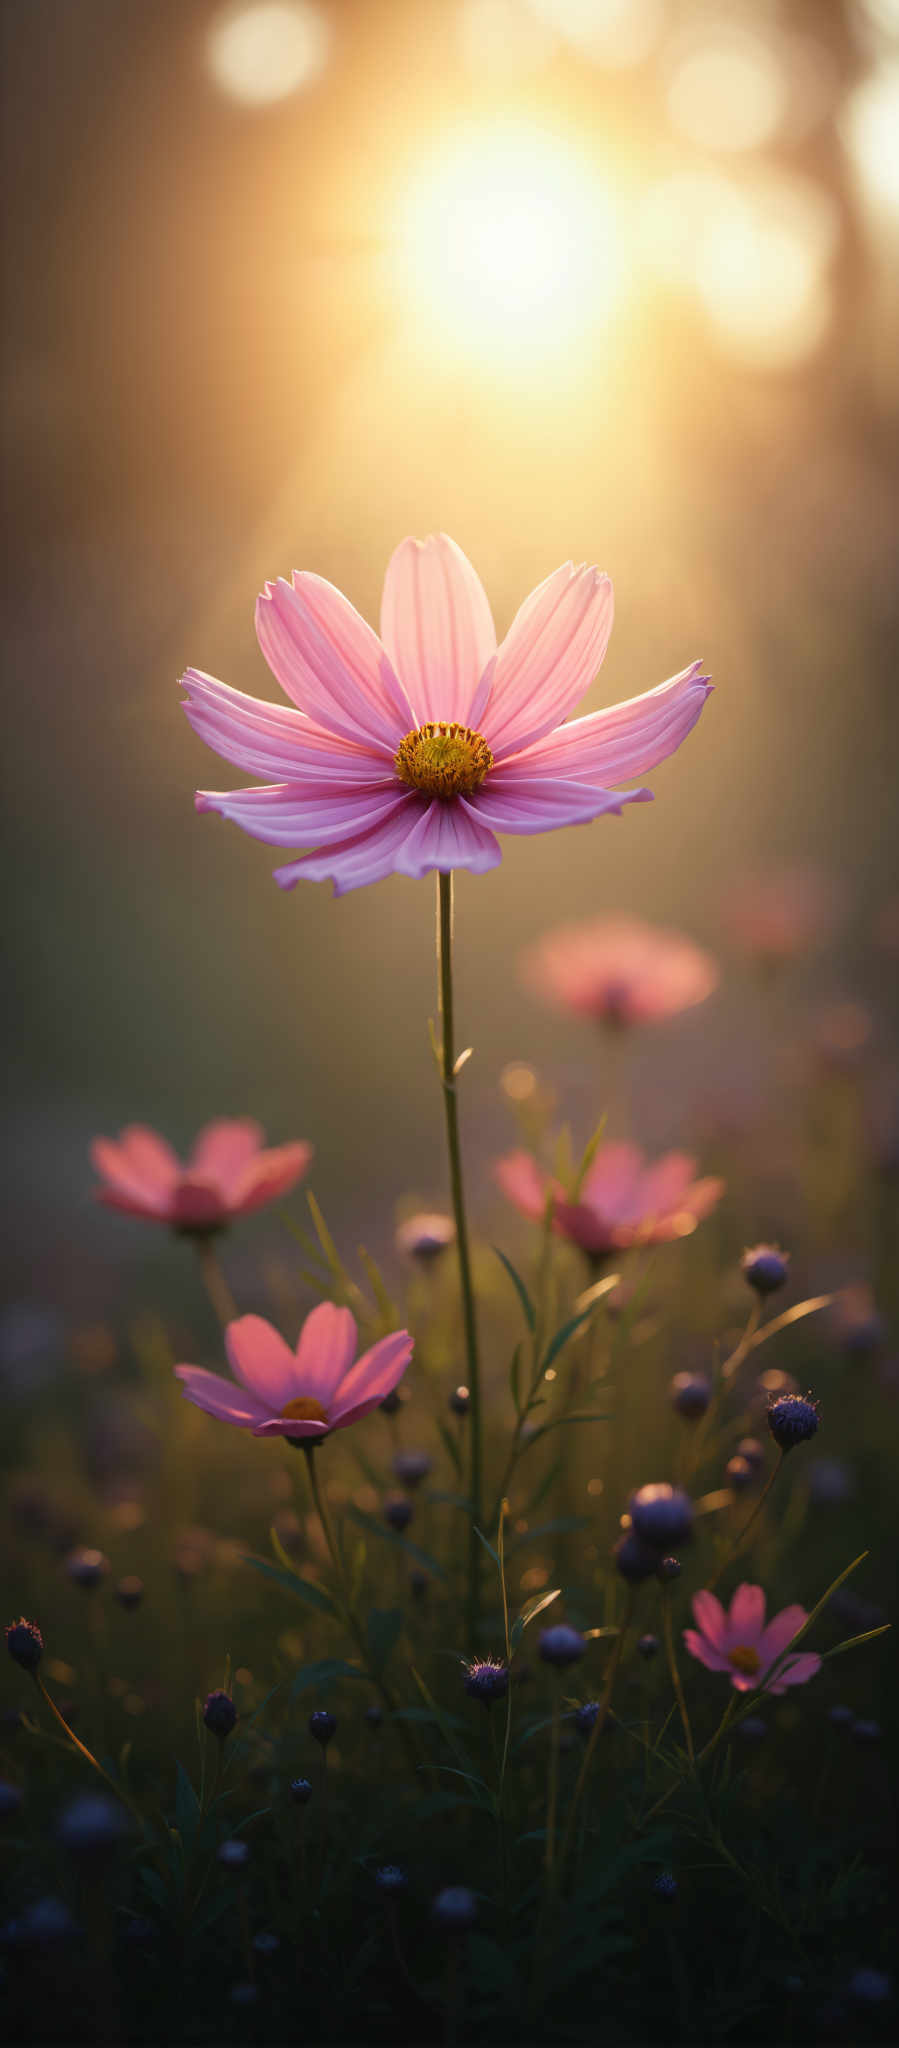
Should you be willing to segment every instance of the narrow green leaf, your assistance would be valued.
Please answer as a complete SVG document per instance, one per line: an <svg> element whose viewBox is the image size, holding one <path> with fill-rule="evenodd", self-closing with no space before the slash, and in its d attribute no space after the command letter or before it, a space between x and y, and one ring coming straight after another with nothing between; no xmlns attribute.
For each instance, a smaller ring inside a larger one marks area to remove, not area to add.
<svg viewBox="0 0 899 2048"><path fill-rule="evenodd" d="M557 1588L547 1592L535 1594L524 1605L512 1626L511 1637L512 1648L516 1647L525 1629L534 1618L560 1596L561 1588Z"/></svg>
<svg viewBox="0 0 899 2048"><path fill-rule="evenodd" d="M329 1230L319 1205L312 1191L307 1189L307 1200L316 1233L327 1264L335 1280L343 1292L348 1294L353 1291L353 1284L343 1265L338 1250Z"/></svg>
<svg viewBox="0 0 899 2048"><path fill-rule="evenodd" d="M362 1244L358 1248L358 1255L370 1281L375 1300L382 1317L389 1328L393 1326L396 1320L396 1311L391 1297L377 1263Z"/></svg>
<svg viewBox="0 0 899 2048"><path fill-rule="evenodd" d="M346 1515L373 1536L399 1550L426 1569L432 1576L442 1579L446 1578L446 1570L433 1555L388 1526L382 1524L350 1502L346 1509Z"/></svg>
<svg viewBox="0 0 899 2048"><path fill-rule="evenodd" d="M360 1666L352 1664L342 1659L322 1659L302 1667L293 1680L290 1693L291 1702L309 1690L322 1688L331 1682L343 1678L361 1679L367 1676Z"/></svg>
<svg viewBox="0 0 899 2048"><path fill-rule="evenodd" d="M521 1415L521 1408L520 1373L522 1348L520 1342L515 1348L512 1355L509 1372L509 1386L517 1417Z"/></svg>
<svg viewBox="0 0 899 2048"><path fill-rule="evenodd" d="M455 1470L457 1476L461 1481L462 1475L462 1463L459 1445L451 1429L442 1420L438 1420L438 1430L441 1440Z"/></svg>
<svg viewBox="0 0 899 2048"><path fill-rule="evenodd" d="M330 1597L323 1589L304 1580L292 1569L286 1570L252 1554L244 1554L244 1561L257 1571L274 1581L309 1606L333 1617L339 1612Z"/></svg>
<svg viewBox="0 0 899 2048"><path fill-rule="evenodd" d="M604 1112L586 1146L571 1187L571 1202L578 1203L584 1182L598 1152L604 1135L609 1113Z"/></svg>
<svg viewBox="0 0 899 2048"><path fill-rule="evenodd" d="M885 1623L842 1642L822 1654L822 1662L827 1660L875 1639L890 1630L891 1624Z"/></svg>
<svg viewBox="0 0 899 2048"><path fill-rule="evenodd" d="M557 1330L547 1347L541 1362L541 1376L545 1373L570 1340L589 1320L593 1314L596 1304L591 1302L586 1308L580 1311Z"/></svg>
<svg viewBox="0 0 899 2048"><path fill-rule="evenodd" d="M503 1251L494 1245L493 1249L511 1280L516 1290L529 1331L533 1334L536 1328L536 1312L524 1281Z"/></svg>
<svg viewBox="0 0 899 2048"><path fill-rule="evenodd" d="M403 1632L404 1618L402 1610L397 1607L385 1610L372 1609L367 1617L366 1636L371 1662L379 1670L384 1667Z"/></svg>
<svg viewBox="0 0 899 2048"><path fill-rule="evenodd" d="M496 1565L497 1569L501 1571L500 1559L496 1550L476 1525L474 1525L476 1534L488 1554Z"/></svg>
<svg viewBox="0 0 899 2048"><path fill-rule="evenodd" d="M542 1425L522 1445L522 1454L552 1431L559 1428L584 1423L609 1421L613 1419L611 1414L591 1411L584 1411L558 1417Z"/></svg>
<svg viewBox="0 0 899 2048"><path fill-rule="evenodd" d="M549 1495L561 1469L563 1461L560 1456L547 1470L538 1484L535 1491L526 1504L522 1512L524 1519L528 1519Z"/></svg>
<svg viewBox="0 0 899 2048"><path fill-rule="evenodd" d="M448 1747L458 1763L463 1774L472 1777L477 1775L463 1744L457 1737L451 1724L434 1699L421 1675L416 1668L411 1666L411 1674L425 1704L432 1715Z"/></svg>

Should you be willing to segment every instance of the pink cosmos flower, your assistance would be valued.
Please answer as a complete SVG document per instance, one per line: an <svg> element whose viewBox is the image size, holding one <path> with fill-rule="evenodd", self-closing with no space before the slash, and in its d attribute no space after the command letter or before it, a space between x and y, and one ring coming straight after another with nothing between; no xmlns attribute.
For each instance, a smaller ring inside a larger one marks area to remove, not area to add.
<svg viewBox="0 0 899 2048"><path fill-rule="evenodd" d="M770 1669L808 1618L807 1611L800 1605L788 1606L765 1626L766 1600L763 1588L745 1583L737 1587L728 1612L711 1592L703 1590L693 1596L692 1607L698 1630L685 1630L684 1641L689 1653L711 1670L727 1672L735 1689L745 1692L762 1686ZM778 1695L790 1686L807 1682L820 1670L821 1657L814 1653L797 1653L783 1664L768 1691Z"/></svg>
<svg viewBox="0 0 899 2048"><path fill-rule="evenodd" d="M807 952L828 937L838 919L844 897L836 880L809 864L798 864L743 878L729 893L724 912L730 929L746 953L772 968Z"/></svg>
<svg viewBox="0 0 899 2048"><path fill-rule="evenodd" d="M663 1020L704 1000L718 984L718 969L712 957L677 932L656 928L638 919L615 915L560 927L548 933L522 956L523 979L534 991L563 1009L621 1027Z"/></svg>
<svg viewBox="0 0 899 2048"><path fill-rule="evenodd" d="M432 870L490 870L502 859L496 833L532 834L589 820L652 796L646 788L618 792L610 787L642 774L674 752L695 724L710 688L698 662L641 697L566 724L602 662L612 625L612 583L592 567L564 564L527 597L499 648L488 601L475 570L450 538L404 539L389 561L382 598L380 639L336 588L308 571L267 584L256 605L259 646L291 705L255 700L192 668L183 676L186 714L195 731L223 757L269 783L226 793L198 792L197 809L217 811L257 838L282 847L312 849L274 872L281 887L330 878L338 895L396 873L418 878Z"/></svg>
<svg viewBox="0 0 899 2048"><path fill-rule="evenodd" d="M593 1257L637 1244L652 1245L688 1235L715 1206L724 1190L724 1182L718 1178L695 1179L696 1161L688 1155L673 1151L649 1165L639 1147L624 1142L604 1144L588 1172L577 1201L572 1201L562 1183L541 1171L530 1152L517 1151L498 1161L494 1174L505 1194L526 1216L542 1221L550 1193L553 1197L553 1228Z"/></svg>
<svg viewBox="0 0 899 2048"><path fill-rule="evenodd" d="M402 1378L412 1356L413 1340L404 1329L384 1337L356 1360L357 1326L349 1310L325 1301L312 1310L303 1324L295 1352L267 1320L250 1314L228 1324L224 1340L228 1361L240 1384L198 1367L183 1364L174 1368L188 1400L214 1416L260 1436L319 1439L360 1419L381 1403Z"/></svg>
<svg viewBox="0 0 899 2048"><path fill-rule="evenodd" d="M106 1184L96 1194L105 1205L188 1231L220 1228L237 1215L252 1211L289 1192L308 1169L313 1147L302 1141L264 1150L262 1127L249 1118L216 1120L200 1130L187 1164L182 1163L166 1141L154 1131L138 1124L126 1127L115 1141L98 1136L91 1145L91 1160Z"/></svg>

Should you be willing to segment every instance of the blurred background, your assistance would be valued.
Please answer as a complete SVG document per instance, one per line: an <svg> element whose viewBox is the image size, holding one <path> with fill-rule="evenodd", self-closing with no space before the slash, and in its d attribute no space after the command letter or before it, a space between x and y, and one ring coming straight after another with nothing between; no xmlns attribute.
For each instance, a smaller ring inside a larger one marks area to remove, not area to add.
<svg viewBox="0 0 899 2048"><path fill-rule="evenodd" d="M482 1220L489 1159L510 1137L498 1080L508 1061L534 1063L586 1137L602 1105L604 1080L587 1031L538 1008L517 979L518 951L555 921L620 908L675 924L730 959L729 902L748 874L800 863L829 894L831 935L798 993L806 1035L836 1016L837 1053L867 1050L878 1131L895 1115L885 1050L896 961L894 741L899 310L899 5L890 0L349 0L6 0L2 8L5 310L3 448L8 527L7 866L13 997L6 1060L12 1193L2 1255L7 1298L0 1348L8 1375L48 1348L56 1325L150 1299L173 1254L162 1237L93 1207L88 1140L138 1118L183 1146L211 1115L254 1112L276 1141L308 1137L318 1152L312 1181L343 1241L389 1244L399 1197L443 1195L441 1120L425 1025L434 1000L432 887L397 879L334 903L326 886L276 890L273 851L192 810L192 791L241 781L192 735L179 710L178 673L191 662L260 697L279 694L254 642L253 599L264 580L303 566L332 579L375 624L385 560L403 534L449 530L480 569L501 633L528 589L567 557L596 561L616 582L617 630L585 709L634 695L702 655L719 688L684 751L651 776L657 803L585 829L505 843L502 867L459 888L460 1034L476 1048L465 1086L466 1133ZM749 984L736 966L697 1022L675 1028L632 1080L632 1121L648 1142L702 1142L719 1117L750 1130L764 1078ZM271 1215L247 1231L248 1257L287 1246Z"/></svg>

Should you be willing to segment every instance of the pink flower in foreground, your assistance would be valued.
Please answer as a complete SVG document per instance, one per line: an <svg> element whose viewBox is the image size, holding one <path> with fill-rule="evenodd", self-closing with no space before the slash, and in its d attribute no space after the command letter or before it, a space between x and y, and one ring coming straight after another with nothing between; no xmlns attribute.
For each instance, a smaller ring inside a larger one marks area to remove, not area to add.
<svg viewBox="0 0 899 2048"><path fill-rule="evenodd" d="M239 1384L196 1366L180 1365L175 1368L187 1399L210 1414L257 1435L320 1439L333 1430L345 1428L377 1407L396 1386L409 1365L414 1341L405 1330L383 1337L356 1360L357 1326L349 1310L324 1301L310 1312L303 1325L295 1352L267 1320L249 1314L227 1325L224 1349Z"/></svg>
<svg viewBox="0 0 899 2048"><path fill-rule="evenodd" d="M788 1606L765 1626L766 1600L763 1588L744 1583L736 1589L728 1613L713 1593L703 1590L693 1596L692 1607L698 1630L685 1630L684 1641L689 1653L710 1669L727 1673L737 1691L750 1691L763 1685L770 1669L808 1618L807 1611L800 1605ZM790 1657L781 1667L769 1691L778 1695L790 1686L807 1682L820 1670L821 1657L814 1653L799 1653Z"/></svg>
<svg viewBox="0 0 899 2048"><path fill-rule="evenodd" d="M507 1197L527 1216L542 1221L549 1194L553 1195L553 1228L592 1256L638 1244L652 1245L689 1235L720 1199L725 1183L718 1178L695 1179L696 1160L675 1151L648 1165L640 1149L628 1143L603 1144L584 1181L578 1200L573 1202L561 1182L541 1171L530 1152L517 1151L498 1161L494 1174Z"/></svg>
<svg viewBox="0 0 899 2048"><path fill-rule="evenodd" d="M646 788L617 792L611 787L643 774L674 752L695 724L710 688L698 662L640 698L565 724L602 663L612 624L612 586L592 567L565 564L528 596L499 647L487 597L472 565L447 536L401 542L388 564L382 600L380 639L336 588L309 571L267 584L255 610L259 646L291 706L256 700L192 668L185 673L186 714L195 731L223 757L269 783L226 793L198 792L197 809L217 811L257 838L282 847L313 849L274 871L281 887L330 878L338 895L396 873L419 878L431 870L490 870L502 859L496 833L533 834L582 822L652 796Z"/></svg>
<svg viewBox="0 0 899 2048"><path fill-rule="evenodd" d="M665 1019L704 1000L716 987L719 977L716 962L685 936L624 916L610 916L560 927L548 933L522 956L523 979L535 992L564 1009L621 1027Z"/></svg>
<svg viewBox="0 0 899 2048"><path fill-rule="evenodd" d="M251 1119L222 1119L212 1122L199 1132L188 1162L183 1164L165 1140L151 1129L138 1125L127 1126L115 1140L99 1137L91 1145L91 1160L106 1184L97 1191L99 1200L112 1208L160 1222L185 1231L221 1228L237 1215L252 1211L289 1192L308 1169L313 1147L301 1141L265 1150L261 1126Z"/></svg>

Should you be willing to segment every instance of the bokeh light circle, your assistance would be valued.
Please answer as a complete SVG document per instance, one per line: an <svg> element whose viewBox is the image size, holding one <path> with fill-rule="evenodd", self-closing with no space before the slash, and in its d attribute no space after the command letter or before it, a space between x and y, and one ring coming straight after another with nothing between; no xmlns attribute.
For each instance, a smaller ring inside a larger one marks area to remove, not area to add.
<svg viewBox="0 0 899 2048"><path fill-rule="evenodd" d="M208 67L215 82L226 95L245 105L259 107L279 101L317 80L325 69L331 46L331 23L323 11L308 0L245 0L225 7L213 19L208 29L206 46Z"/></svg>

